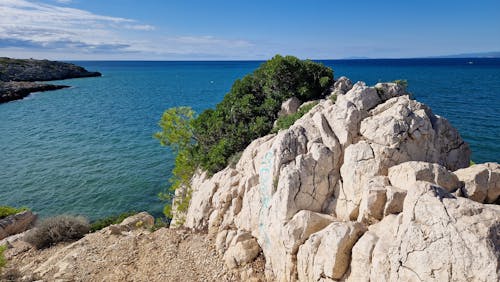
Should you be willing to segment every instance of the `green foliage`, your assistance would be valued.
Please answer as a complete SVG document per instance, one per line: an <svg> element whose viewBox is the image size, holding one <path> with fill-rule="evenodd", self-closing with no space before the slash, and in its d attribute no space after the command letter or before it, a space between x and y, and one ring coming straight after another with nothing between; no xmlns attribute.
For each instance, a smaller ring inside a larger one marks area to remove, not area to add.
<svg viewBox="0 0 500 282"><path fill-rule="evenodd" d="M472 166L476 164L474 161L470 160L470 166Z"/></svg>
<svg viewBox="0 0 500 282"><path fill-rule="evenodd" d="M117 224L121 223L124 219L133 215L137 214L137 212L135 211L129 211L117 215L113 215L105 217L106 218L99 219L91 223L90 228L90 232L95 232L104 228L110 225Z"/></svg>
<svg viewBox="0 0 500 282"><path fill-rule="evenodd" d="M12 215L28 210L26 207L18 208L7 206L0 206L0 219L4 218L8 216Z"/></svg>
<svg viewBox="0 0 500 282"><path fill-rule="evenodd" d="M201 168L211 174L221 170L229 164L235 164L239 158L238 152L242 152L251 141L270 133L282 103L289 98L296 97L303 102L322 97L333 81L333 70L323 65L307 60L300 60L295 57L278 55L263 64L251 74L235 81L230 91L215 108L206 110L196 117L191 109L184 107L168 109L164 114L159 124L163 131L154 134L162 145L170 146L177 155L170 188L159 195L161 199L171 201L176 190L183 186L186 192L182 200L175 203L178 211L187 210L191 193L190 180L197 168ZM168 218L172 216L171 205L163 209Z"/></svg>
<svg viewBox="0 0 500 282"><path fill-rule="evenodd" d="M291 126L299 119L308 112L316 105L317 105L317 102L313 102L300 108L296 113L278 118L275 128L273 128L272 132L276 133L280 130L284 129L288 129Z"/></svg>
<svg viewBox="0 0 500 282"><path fill-rule="evenodd" d="M337 99L337 94L331 94L329 98L333 103L335 103Z"/></svg>
<svg viewBox="0 0 500 282"><path fill-rule="evenodd" d="M394 80L393 82L401 86L406 89L408 86L408 82L405 78L404 80L402 79L398 80Z"/></svg>
<svg viewBox="0 0 500 282"><path fill-rule="evenodd" d="M0 273L2 272L2 268L6 265L7 261L4 255L4 251L8 248L7 247L6 245L0 245Z"/></svg>
<svg viewBox="0 0 500 282"><path fill-rule="evenodd" d="M214 110L208 110L199 115L193 122L194 135L197 141L194 150L198 158L199 165L208 172L214 173L224 168L228 163L228 159L236 153L242 150L253 140L271 132L273 123L276 119L282 103L287 99L295 96L303 102L314 99L321 98L333 81L333 71L329 68L317 63L307 60L300 60L295 57L289 56L283 57L278 55L262 64L257 70L234 83L231 90L217 106Z"/></svg>
<svg viewBox="0 0 500 282"><path fill-rule="evenodd" d="M39 249L49 247L60 242L67 242L77 240L81 238L90 231L90 226L86 218L79 216L60 215L60 216L51 217L44 220L33 229L28 232L24 237L24 240Z"/></svg>
<svg viewBox="0 0 500 282"><path fill-rule="evenodd" d="M162 131L155 134L155 138L159 139L161 146L169 146L173 149L177 151L189 145L192 141L193 133L191 123L195 113L191 108L187 107L178 107L174 108L171 108L165 111L158 125L162 128Z"/></svg>
<svg viewBox="0 0 500 282"><path fill-rule="evenodd" d="M228 160L228 165L232 168L234 169L236 166L236 165L240 159L243 153L243 150L232 155Z"/></svg>
<svg viewBox="0 0 500 282"><path fill-rule="evenodd" d="M161 228L168 227L168 222L161 218L157 218L155 219L155 223L150 229L150 231L153 232Z"/></svg>

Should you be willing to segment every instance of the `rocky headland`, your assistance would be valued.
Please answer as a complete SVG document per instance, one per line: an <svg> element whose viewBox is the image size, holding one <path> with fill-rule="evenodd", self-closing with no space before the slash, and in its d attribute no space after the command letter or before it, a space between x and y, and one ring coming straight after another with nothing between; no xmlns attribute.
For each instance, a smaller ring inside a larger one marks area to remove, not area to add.
<svg viewBox="0 0 500 282"><path fill-rule="evenodd" d="M399 83L381 83L371 86L340 77L331 89L331 96L319 101L312 109L289 128L253 141L244 151L238 162L211 176L201 170L194 175L190 188L176 190L176 198L188 198L189 206L186 212L177 211L174 200L172 228L149 232L141 227L152 225L153 219L143 213L70 244L37 251L19 240L12 241L6 255L20 277L54 281L179 281L246 281L252 280L285 281L498 281L500 276L500 167L499 163L471 164L469 147L446 119L433 113L429 107L413 99ZM301 107L289 101L283 104L283 113L292 113Z"/></svg>
<svg viewBox="0 0 500 282"><path fill-rule="evenodd" d="M500 165L496 163L470 165L470 148L446 119L433 113L429 107L411 98L403 86L396 83L380 83L371 87L362 82L353 83L343 76L336 81L332 91L335 98L322 100L290 128L255 140L246 148L237 164L210 176L200 171L192 180L191 191L177 190L177 197L191 197L188 212L175 214L173 224L196 230L204 230L216 237L216 248L224 257L227 267L236 268L249 263L262 252L266 262L265 274L268 281L498 281L500 265Z"/></svg>
<svg viewBox="0 0 500 282"><path fill-rule="evenodd" d="M0 103L21 99L34 92L54 90L64 88L69 86L37 83L36 81L43 81L60 80L74 78L92 77L101 76L100 72L90 72L79 66L73 64L54 61L28 59L24 60L22 59L0 58Z"/></svg>

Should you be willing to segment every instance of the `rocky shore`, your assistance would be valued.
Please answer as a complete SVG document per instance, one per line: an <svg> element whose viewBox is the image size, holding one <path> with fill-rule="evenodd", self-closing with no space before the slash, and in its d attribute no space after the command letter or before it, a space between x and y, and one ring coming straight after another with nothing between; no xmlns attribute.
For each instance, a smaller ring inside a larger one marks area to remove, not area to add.
<svg viewBox="0 0 500 282"><path fill-rule="evenodd" d="M74 78L92 77L101 76L100 72L90 72L79 66L73 64L53 61L28 59L27 60L4 58L0 58L0 103L21 99L34 92L54 90L64 88L69 86L37 83L34 81L43 81L60 80Z"/></svg>

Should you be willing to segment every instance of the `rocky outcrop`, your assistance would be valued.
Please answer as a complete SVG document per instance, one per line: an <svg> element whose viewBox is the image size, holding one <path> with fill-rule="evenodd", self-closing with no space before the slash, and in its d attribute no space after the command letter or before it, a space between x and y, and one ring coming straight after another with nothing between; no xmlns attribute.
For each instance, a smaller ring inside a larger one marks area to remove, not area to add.
<svg viewBox="0 0 500 282"><path fill-rule="evenodd" d="M100 72L90 72L79 66L73 64L54 61L29 59L27 60L4 58L0 58L0 103L7 102L14 100L21 99L34 92L54 90L68 87L69 86L35 83L35 81L44 81L59 80L73 78L92 77L101 76Z"/></svg>
<svg viewBox="0 0 500 282"><path fill-rule="evenodd" d="M290 115L296 113L300 106L301 106L301 102L298 98L294 97L292 97L283 102L281 106L281 110L279 111L278 116L285 116Z"/></svg>
<svg viewBox="0 0 500 282"><path fill-rule="evenodd" d="M60 85L44 84L32 82L16 82L18 81L2 82L0 80L0 103L21 99L27 96L31 93L36 92L41 92L55 90L64 88L68 88L69 86Z"/></svg>
<svg viewBox="0 0 500 282"><path fill-rule="evenodd" d="M337 96L335 104L331 99L322 100L287 130L255 140L246 148L235 168L227 168L210 177L201 173L194 177L192 197L184 226L199 230L205 230L217 237L218 252L226 253L236 245L232 243L236 234L247 234L248 240L256 240L266 259L266 277L274 281L331 281L345 279L349 281L441 280L473 280L488 281L498 277L491 271L500 265L494 257L498 248L498 223L500 211L496 206L480 204L468 199L469 191L481 191L488 204L497 200L498 164L485 164L488 177L483 182L483 169L471 172L453 172L470 166L470 149L447 120L432 113L430 108L412 99L403 87L395 83L380 83L371 88L361 81L352 85L346 77L337 81L332 90ZM234 251L230 252L230 264L235 261ZM463 248L468 245L476 247L471 252ZM251 247L238 249L258 250L250 243ZM484 274L477 271L482 267L486 269ZM475 226L465 231L466 224Z"/></svg>
<svg viewBox="0 0 500 282"><path fill-rule="evenodd" d="M21 233L27 230L34 225L34 224L38 216L30 211L24 211L7 217L0 220L0 240L15 234Z"/></svg>

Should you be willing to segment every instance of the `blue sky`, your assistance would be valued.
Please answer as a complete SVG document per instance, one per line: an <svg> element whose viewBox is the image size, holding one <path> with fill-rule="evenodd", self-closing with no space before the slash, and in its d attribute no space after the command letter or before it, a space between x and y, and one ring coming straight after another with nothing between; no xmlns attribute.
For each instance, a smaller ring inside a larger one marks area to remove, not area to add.
<svg viewBox="0 0 500 282"><path fill-rule="evenodd" d="M321 0L303 1L285 0L249 1L227 0L200 1L136 0L0 0L0 56L79 60L84 59L216 60L231 59L267 59L278 53L314 59L334 59L359 56L377 58L392 58L430 56L474 52L500 51L500 0L464 1L459 0L369 1L349 1Z"/></svg>

